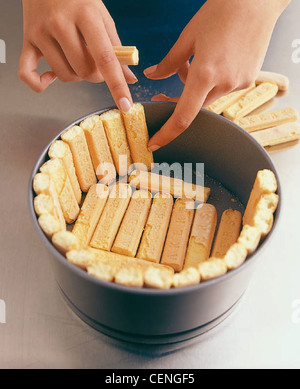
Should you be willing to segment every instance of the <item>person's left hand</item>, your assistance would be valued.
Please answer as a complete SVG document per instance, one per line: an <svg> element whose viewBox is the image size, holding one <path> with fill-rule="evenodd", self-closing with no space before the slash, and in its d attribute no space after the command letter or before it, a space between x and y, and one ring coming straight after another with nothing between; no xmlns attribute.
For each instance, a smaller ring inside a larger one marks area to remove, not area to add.
<svg viewBox="0 0 300 389"><path fill-rule="evenodd" d="M167 144L187 129L202 107L206 107L218 98L232 91L249 87L254 81L263 63L275 23L289 1L285 0L254 0L245 2L238 0L225 1L221 0L208 0L188 24L173 47L164 59L157 65L152 66L144 71L145 75L152 80L165 79L177 73L185 86L181 97L170 98L161 94L153 97L153 101L174 101L178 103L173 114L161 129L153 136L148 145L149 150L154 151Z"/></svg>

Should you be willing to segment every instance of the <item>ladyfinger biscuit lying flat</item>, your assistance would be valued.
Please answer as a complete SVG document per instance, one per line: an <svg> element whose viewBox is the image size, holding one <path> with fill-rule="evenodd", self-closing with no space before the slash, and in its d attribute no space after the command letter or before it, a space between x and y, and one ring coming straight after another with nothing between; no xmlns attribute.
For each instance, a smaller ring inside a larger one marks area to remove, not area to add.
<svg viewBox="0 0 300 389"><path fill-rule="evenodd" d="M116 267L110 264L98 263L97 264L93 264L87 267L87 273L101 280L109 282L113 282L116 272Z"/></svg>
<svg viewBox="0 0 300 389"><path fill-rule="evenodd" d="M278 87L276 84L268 82L264 82L249 92L234 104L228 108L222 114L227 118L231 120L235 120L241 118L245 116L253 111L261 105L275 97L278 91Z"/></svg>
<svg viewBox="0 0 300 389"><path fill-rule="evenodd" d="M103 122L106 134L115 166L117 173L121 176L126 176L132 164L132 160L129 147L125 129L123 121L122 116L119 110L113 109L105 112L100 116Z"/></svg>
<svg viewBox="0 0 300 389"><path fill-rule="evenodd" d="M207 107L208 110L217 114L221 114L229 107L235 103L246 94L251 90L255 88L255 84L249 88L237 91L235 91L223 96L217 100Z"/></svg>
<svg viewBox="0 0 300 389"><path fill-rule="evenodd" d="M73 190L69 178L67 174L63 163L61 159L55 158L57 159L51 159L42 165L40 169L41 172L49 175L54 184L59 200L64 217L67 223L71 224L75 221L78 215L80 210Z"/></svg>
<svg viewBox="0 0 300 389"><path fill-rule="evenodd" d="M255 132L251 134L256 141L260 143L263 147L279 145L282 144L300 139L300 123L288 123L279 126L259 131Z"/></svg>
<svg viewBox="0 0 300 389"><path fill-rule="evenodd" d="M59 231L52 236L52 242L53 244L60 253L64 255L69 251L73 250L77 250L80 248L80 244L78 239L77 238L72 232L68 231Z"/></svg>
<svg viewBox="0 0 300 389"><path fill-rule="evenodd" d="M44 194L40 194L34 198L34 208L37 215L39 216L43 214L54 214L54 208L53 201L51 197L51 196Z"/></svg>
<svg viewBox="0 0 300 389"><path fill-rule="evenodd" d="M53 215L59 222L62 230L66 230L66 224L61 207L57 193L53 182L48 174L41 173L37 173L33 180L33 189L38 196L42 194L48 196L52 199L53 207ZM36 201L41 201L40 199ZM44 207L47 206L48 205L44 205Z"/></svg>
<svg viewBox="0 0 300 389"><path fill-rule="evenodd" d="M147 191L139 190L134 192L129 204L115 240L111 250L113 252L129 256L135 257L145 225L149 212L151 206L152 198L151 193Z"/></svg>
<svg viewBox="0 0 300 389"><path fill-rule="evenodd" d="M80 126L84 131L89 150L97 178L102 182L108 185L116 179L116 173L114 165L113 160L104 128L102 121L99 115L93 115L81 122Z"/></svg>
<svg viewBox="0 0 300 389"><path fill-rule="evenodd" d="M142 270L137 266L133 265L128 265L130 266L120 268L120 269L116 271L114 279L115 283L126 286L139 288L143 287L144 283L144 274Z"/></svg>
<svg viewBox="0 0 300 389"><path fill-rule="evenodd" d="M205 261L209 258L212 244L215 232L217 221L217 214L216 209L213 205L209 204L200 204L197 208L194 219L189 241L185 260L184 264L184 268L194 267L197 268L200 263Z"/></svg>
<svg viewBox="0 0 300 389"><path fill-rule="evenodd" d="M238 243L244 246L247 250L248 254L252 254L257 248L261 238L261 234L259 230L256 228L248 225L244 225L237 242Z"/></svg>
<svg viewBox="0 0 300 389"><path fill-rule="evenodd" d="M173 206L173 197L169 194L157 193L154 197L146 224L145 229L143 233L142 238L137 255L137 257L146 260L153 262L159 263L163 249L164 244L167 233L168 228Z"/></svg>
<svg viewBox="0 0 300 389"><path fill-rule="evenodd" d="M128 141L133 162L136 168L140 170L151 170L153 162L153 153L148 150L148 146L149 138L148 130L146 122L145 114L143 105L139 103L134 103L131 109L128 113L123 113L123 117Z"/></svg>
<svg viewBox="0 0 300 389"><path fill-rule="evenodd" d="M172 286L173 280L174 275L167 270L151 266L145 271L144 276L144 280L145 286L157 289L168 289Z"/></svg>
<svg viewBox="0 0 300 389"><path fill-rule="evenodd" d="M245 261L247 257L248 253L247 249L241 244L239 243L234 243L229 249L224 257L224 262L226 263L227 269L228 270L232 270L242 265Z"/></svg>
<svg viewBox="0 0 300 389"><path fill-rule="evenodd" d="M258 171L258 172L252 189L249 198L243 218L243 225L253 225L253 217L256 210L257 203L258 203L262 195L265 194L275 193L277 189L277 181L274 173L269 170L266 169Z"/></svg>
<svg viewBox="0 0 300 389"><path fill-rule="evenodd" d="M181 271L183 267L185 258L187 245L189 237L191 227L193 220L194 214L194 210L189 208L187 203L191 201L190 199L184 199L180 198L175 201L172 213L167 236L161 260L161 264L167 265L172 267L176 271Z"/></svg>
<svg viewBox="0 0 300 389"><path fill-rule="evenodd" d="M138 65L139 61L139 53L138 49L134 46L113 46L113 49L116 56L121 65Z"/></svg>
<svg viewBox="0 0 300 389"><path fill-rule="evenodd" d="M282 91L286 91L289 87L289 82L290 84L288 77L278 73L264 71L260 71L260 72L256 80L256 85L258 85L264 82L272 82L278 85L279 90Z"/></svg>
<svg viewBox="0 0 300 389"><path fill-rule="evenodd" d="M279 196L273 192L269 194L263 194L259 200L256 206L254 214L252 220L249 221L249 225L256 227L264 238L270 231L273 225L273 221L274 219L273 214L277 207L279 200Z"/></svg>
<svg viewBox="0 0 300 389"><path fill-rule="evenodd" d="M272 111L264 113L258 115L254 115L239 119L235 120L235 123L244 129L248 132L253 132L281 125L286 123L297 122L299 119L299 115L297 111L293 108L286 108L275 111Z"/></svg>
<svg viewBox="0 0 300 389"><path fill-rule="evenodd" d="M38 218L38 222L40 226L48 238L51 239L52 236L56 233L60 231L61 231L61 226L58 219L54 216L50 214L43 214Z"/></svg>
<svg viewBox="0 0 300 389"><path fill-rule="evenodd" d="M76 174L73 158L69 145L61 140L57 140L52 143L49 149L48 156L53 159L57 158L62 160L63 163L73 189L76 200L79 205L81 201L82 194Z"/></svg>
<svg viewBox="0 0 300 389"><path fill-rule="evenodd" d="M223 212L217 233L212 252L211 256L217 258L223 258L231 246L236 242L238 238L240 233L242 220L242 216L240 212L232 209L228 209Z"/></svg>
<svg viewBox="0 0 300 389"><path fill-rule="evenodd" d="M95 184L90 187L88 192L84 201L78 217L73 228L72 232L78 239L82 248L89 244L103 210L106 203L109 192L108 187L102 184Z"/></svg>
<svg viewBox="0 0 300 389"><path fill-rule="evenodd" d="M130 201L131 196L132 192L130 186L126 184L115 184L112 189L110 193L92 238L90 244L91 247L99 249L106 250L110 251L122 220L127 208Z"/></svg>
<svg viewBox="0 0 300 389"><path fill-rule="evenodd" d="M70 147L72 153L75 166L76 172L81 189L83 192L87 192L91 185L95 184L97 182L88 147L84 133L83 129L78 126L74 126L66 131L61 135L61 139L67 143Z"/></svg>
<svg viewBox="0 0 300 389"><path fill-rule="evenodd" d="M173 281L173 287L177 288L189 286L199 284L200 282L200 274L199 270L193 267L191 267L184 270L183 270L179 273L174 274Z"/></svg>
<svg viewBox="0 0 300 389"><path fill-rule="evenodd" d="M170 194L176 198L187 197L200 202L206 202L210 194L210 188L204 187L198 185L187 183L182 180L154 173L147 172L139 170L136 170L131 173L129 177L129 181L130 185L136 188L147 190L151 192L156 193L161 192Z"/></svg>
<svg viewBox="0 0 300 389"><path fill-rule="evenodd" d="M205 281L213 279L221 276L227 273L227 267L225 262L223 259L215 258L211 257L206 261L199 264L198 269L200 273L201 281Z"/></svg>

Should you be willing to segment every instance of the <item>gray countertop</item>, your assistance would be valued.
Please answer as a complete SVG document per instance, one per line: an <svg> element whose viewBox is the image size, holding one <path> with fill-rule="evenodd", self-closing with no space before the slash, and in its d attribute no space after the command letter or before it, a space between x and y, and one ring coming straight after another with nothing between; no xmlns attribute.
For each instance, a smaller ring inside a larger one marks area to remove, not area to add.
<svg viewBox="0 0 300 389"><path fill-rule="evenodd" d="M3 307L6 307L6 323L0 324L0 368L238 368L271 367L300 368L300 310L300 285L299 281L300 267L299 255L300 249L299 229L300 207L300 145L271 153L271 157L279 173L283 189L283 206L281 220L273 236L272 242L261 257L249 287L235 311L219 326L201 337L194 345L173 353L159 357L136 354L116 345L110 340L81 322L67 307L62 299L51 270L49 254L37 235L29 218L27 203L27 189L30 173L35 161L45 146L65 125L84 115L113 104L113 100L104 85L55 83L42 95L34 94L17 79L18 60L22 43L22 16L20 0L0 1L0 38L6 42L7 64L0 64L0 161L1 203L0 248L0 321L3 321ZM300 111L300 86L299 79L300 65L292 61L292 42L300 37L299 22L300 2L294 0L277 24L264 66L266 70L281 72L289 76L291 83L290 91L275 100L272 108L292 106ZM148 100L153 92L144 88L142 83L132 88L134 100Z"/></svg>

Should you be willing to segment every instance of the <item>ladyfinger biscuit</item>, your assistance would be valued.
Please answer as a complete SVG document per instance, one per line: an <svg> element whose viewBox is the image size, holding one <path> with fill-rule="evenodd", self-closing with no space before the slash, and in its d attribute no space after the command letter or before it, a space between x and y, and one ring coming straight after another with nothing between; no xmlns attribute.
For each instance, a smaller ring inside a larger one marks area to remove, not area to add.
<svg viewBox="0 0 300 389"><path fill-rule="evenodd" d="M93 254L93 263L99 263L97 262L105 263L109 263L113 264L118 268L130 265L135 265L140 267L144 273L149 267L154 267L158 269L162 269L169 272L169 273L174 274L174 270L172 267L160 264L152 263L148 261L119 254L107 251L96 249L90 248L87 250Z"/></svg>
<svg viewBox="0 0 300 389"><path fill-rule="evenodd" d="M108 142L102 121L99 115L93 115L81 122L80 126L84 131L89 150L93 164L97 179L104 183L108 185L113 182L116 178L116 172L113 161Z"/></svg>
<svg viewBox="0 0 300 389"><path fill-rule="evenodd" d="M296 123L288 123L279 126L259 131L255 132L251 134L256 141L260 143L263 147L279 145L282 144L300 139L300 124Z"/></svg>
<svg viewBox="0 0 300 389"><path fill-rule="evenodd" d="M277 208L279 200L279 196L273 192L268 194L263 194L260 198L255 208L255 211L252 220L250 220L249 224L257 228L262 236L266 236L270 231L273 225L273 221L274 219L273 214Z"/></svg>
<svg viewBox="0 0 300 389"><path fill-rule="evenodd" d="M41 172L49 175L54 184L59 200L64 217L67 223L71 224L75 221L78 215L80 210L73 190L69 178L67 174L63 163L61 159L55 158L57 159L51 159L42 165L40 169Z"/></svg>
<svg viewBox="0 0 300 389"><path fill-rule="evenodd" d="M162 268L159 268L151 266L145 271L144 278L145 287L146 286L151 288L160 289L168 289L172 286L173 282L173 279L174 275L168 271Z"/></svg>
<svg viewBox="0 0 300 389"><path fill-rule="evenodd" d="M277 181L274 173L268 169L264 169L259 171L258 172L252 189L249 198L243 218L243 225L253 225L253 218L256 208L258 202L263 194L275 193L277 189Z"/></svg>
<svg viewBox="0 0 300 389"><path fill-rule="evenodd" d="M223 258L227 252L230 247L236 242L239 236L241 228L242 219L242 215L238 210L228 209L223 212L218 229L211 256L217 258Z"/></svg>
<svg viewBox="0 0 300 389"><path fill-rule="evenodd" d="M53 182L48 174L41 173L37 173L33 180L33 188L36 194L39 195L41 194L49 196L52 200L53 204L53 216L60 222L61 229L66 230L66 224L64 216L61 207L57 193Z"/></svg>
<svg viewBox="0 0 300 389"><path fill-rule="evenodd" d="M187 207L187 203L191 201L186 199L178 198L175 202L172 213L168 232L162 256L161 263L162 264L170 266L176 271L181 271L183 267L186 253L187 245L189 237L191 227L193 220L194 214L194 210Z"/></svg>
<svg viewBox="0 0 300 389"><path fill-rule="evenodd" d="M80 244L78 239L77 238L72 232L68 231L59 231L52 236L52 242L53 244L60 253L64 255L69 251L73 250L77 250L80 248Z"/></svg>
<svg viewBox="0 0 300 389"><path fill-rule="evenodd" d="M255 227L250 226L248 225L244 225L237 242L238 243L244 246L247 250L248 254L252 254L257 248L261 238L261 234L259 230Z"/></svg>
<svg viewBox="0 0 300 389"><path fill-rule="evenodd" d="M115 240L111 250L113 252L129 256L135 257L145 225L149 212L151 206L152 198L151 193L147 191L139 190L134 192L129 204Z"/></svg>
<svg viewBox="0 0 300 389"><path fill-rule="evenodd" d="M76 174L73 158L69 145L63 141L59 140L53 142L49 149L48 156L53 159L57 158L62 160L63 163L73 189L76 200L79 205L81 201L82 194L78 180Z"/></svg>
<svg viewBox="0 0 300 389"><path fill-rule="evenodd" d="M139 258L153 262L159 263L163 249L164 244L167 233L168 228L173 206L173 197L169 194L157 193L154 197L146 224L138 251L137 256Z"/></svg>
<svg viewBox="0 0 300 389"><path fill-rule="evenodd" d="M223 115L227 118L231 120L235 120L241 118L245 116L253 111L261 105L275 97L278 91L278 87L276 84L268 82L264 82L249 92L235 103L225 110L224 109Z"/></svg>
<svg viewBox="0 0 300 389"><path fill-rule="evenodd" d="M197 268L200 263L206 261L209 257L214 236L217 222L217 214L216 209L213 205L209 204L200 204L197 208L194 219L189 241L185 260L184 265L184 269L191 267Z"/></svg>
<svg viewBox="0 0 300 389"><path fill-rule="evenodd" d="M110 251L122 220L127 208L130 201L131 196L132 192L130 186L126 184L116 184L111 191L108 198L90 243L90 246L94 248Z"/></svg>
<svg viewBox="0 0 300 389"><path fill-rule="evenodd" d="M205 281L213 279L221 276L227 273L227 266L224 260L223 259L215 258L211 257L206 261L199 264L198 269L200 274L201 280L201 281Z"/></svg>
<svg viewBox="0 0 300 389"><path fill-rule="evenodd" d="M44 194L40 194L34 198L34 208L37 215L39 216L43 214L54 214L54 207L53 202L51 196Z"/></svg>
<svg viewBox="0 0 300 389"><path fill-rule="evenodd" d="M191 267L184 270L183 270L179 273L174 274L173 281L173 287L177 288L189 286L199 284L200 282L200 273L198 269L193 267Z"/></svg>
<svg viewBox="0 0 300 389"><path fill-rule="evenodd" d="M95 184L90 187L88 192L84 201L78 217L73 228L72 232L78 239L82 248L89 244L103 210L106 203L109 192L108 187L103 184Z"/></svg>
<svg viewBox="0 0 300 389"><path fill-rule="evenodd" d="M48 238L51 239L52 236L56 233L60 231L61 231L61 226L58 219L54 216L50 214L43 214L38 218L38 222L40 226Z"/></svg>
<svg viewBox="0 0 300 389"><path fill-rule="evenodd" d="M134 103L131 109L128 113L123 113L123 117L128 141L133 162L135 165L135 167L141 170L151 170L153 162L153 153L148 150L148 146L149 138L148 130L146 122L145 114L143 105L139 103Z"/></svg>
<svg viewBox="0 0 300 389"><path fill-rule="evenodd" d="M103 113L100 117L102 119L113 159L117 173L121 176L125 176L129 171L132 164L132 160L129 147L125 129L123 121L122 116L119 110L114 109Z"/></svg>
<svg viewBox="0 0 300 389"><path fill-rule="evenodd" d="M224 257L224 262L226 263L227 269L228 270L232 270L242 265L245 261L247 257L248 253L247 249L241 244L239 243L234 243L229 249Z"/></svg>
<svg viewBox="0 0 300 389"><path fill-rule="evenodd" d="M82 128L78 126L73 126L61 135L61 139L67 143L70 147L72 153L75 166L76 172L81 189L83 192L87 192L91 185L95 184L97 182L94 170L84 132Z"/></svg>
<svg viewBox="0 0 300 389"><path fill-rule="evenodd" d="M235 120L235 123L244 129L249 133L281 125L286 123L297 122L299 119L299 115L297 111L293 108L285 108L276 111L272 111L264 113L258 115L254 115L239 119Z"/></svg>
<svg viewBox="0 0 300 389"><path fill-rule="evenodd" d="M116 267L110 264L98 263L97 264L93 264L87 267L87 273L101 280L109 282L113 282L116 272Z"/></svg>
<svg viewBox="0 0 300 389"><path fill-rule="evenodd" d="M128 265L130 266L120 268L120 269L116 271L114 279L115 283L126 286L139 288L143 287L144 283L144 275L141 269L137 266L133 265Z"/></svg>
<svg viewBox="0 0 300 389"><path fill-rule="evenodd" d="M246 94L251 90L255 88L255 84L249 88L237 91L235 91L223 96L217 100L207 107L208 110L217 114L221 114L229 107L235 103Z"/></svg>
<svg viewBox="0 0 300 389"><path fill-rule="evenodd" d="M129 177L129 181L130 185L136 188L147 190L153 193L161 192L170 194L176 198L187 197L199 202L206 202L210 194L210 188L204 187L199 185L191 184L179 179L158 174L139 170L136 170L131 173Z"/></svg>
<svg viewBox="0 0 300 389"><path fill-rule="evenodd" d="M121 65L138 65L139 61L139 53L138 49L134 46L113 46L113 49L116 56Z"/></svg>
<svg viewBox="0 0 300 389"><path fill-rule="evenodd" d="M98 263L100 261L97 261L93 252L88 250L89 249L81 249L77 250L72 250L67 252L66 255L67 260L72 264L82 269L83 270L87 270L88 267Z"/></svg>
<svg viewBox="0 0 300 389"><path fill-rule="evenodd" d="M290 82L289 81L288 77L285 76L281 74L273 72L261 71L260 71L258 76L256 80L256 85L258 85L264 82L272 82L278 85L278 89L281 91L286 91L289 87Z"/></svg>

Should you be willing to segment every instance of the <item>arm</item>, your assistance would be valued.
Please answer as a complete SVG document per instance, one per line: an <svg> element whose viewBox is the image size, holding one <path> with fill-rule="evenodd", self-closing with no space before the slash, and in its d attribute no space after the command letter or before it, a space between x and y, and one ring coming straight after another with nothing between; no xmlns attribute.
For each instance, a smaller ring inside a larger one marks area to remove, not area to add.
<svg viewBox="0 0 300 389"><path fill-rule="evenodd" d="M57 78L65 82L85 80L96 83L106 82L119 109L126 111L131 108L132 100L127 83L133 83L137 81L133 73L125 66L120 65L111 47L121 45L113 20L101 0L23 0L23 25L24 34L22 54L20 59L19 76L30 88L37 92L42 92ZM52 71L47 72L40 76L36 71L39 61L42 57L46 59Z"/></svg>
<svg viewBox="0 0 300 389"><path fill-rule="evenodd" d="M235 0L226 1L222 0L208 0L188 24L173 47L167 55L160 63L145 70L145 75L152 79L161 79L169 77L177 73L185 85L181 98L170 99L163 95L158 95L153 99L163 101L179 101L172 116L165 124L152 138L149 143L149 148L153 151L168 143L187 129L203 106L207 106L221 96L232 91L249 87L254 81L263 63L274 27L279 17L289 3L289 0L253 0L249 1ZM192 56L194 57L190 64L189 60Z"/></svg>

